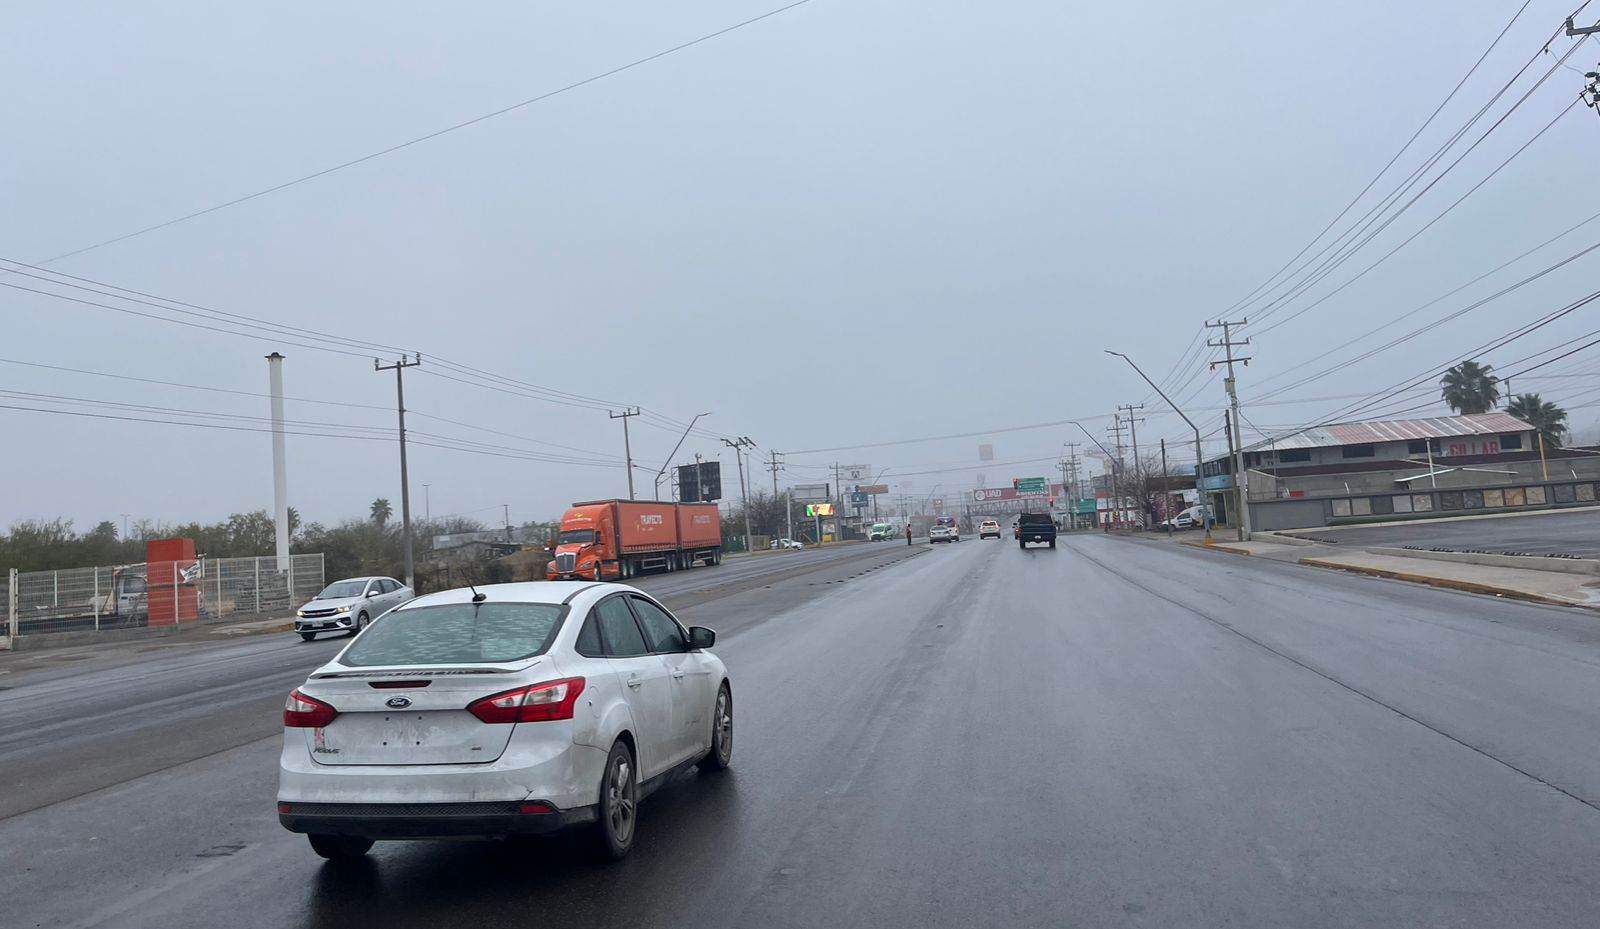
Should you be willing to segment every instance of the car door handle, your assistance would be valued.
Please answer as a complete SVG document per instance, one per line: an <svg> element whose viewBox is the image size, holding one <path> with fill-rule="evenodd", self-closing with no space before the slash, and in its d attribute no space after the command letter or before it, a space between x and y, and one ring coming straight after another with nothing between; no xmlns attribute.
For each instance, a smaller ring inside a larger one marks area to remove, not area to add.
<svg viewBox="0 0 1600 929"><path fill-rule="evenodd" d="M642 686L643 680L636 675L632 675L626 682L627 686L634 689L637 689Z"/></svg>
<svg viewBox="0 0 1600 929"><path fill-rule="evenodd" d="M685 676L685 672L681 670L674 670L671 675L675 679L680 679Z"/></svg>

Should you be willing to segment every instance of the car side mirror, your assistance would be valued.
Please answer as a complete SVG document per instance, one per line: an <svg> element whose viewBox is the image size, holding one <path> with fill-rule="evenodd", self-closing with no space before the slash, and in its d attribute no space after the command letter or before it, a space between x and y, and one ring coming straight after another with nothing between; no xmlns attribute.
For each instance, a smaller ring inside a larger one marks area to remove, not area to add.
<svg viewBox="0 0 1600 929"><path fill-rule="evenodd" d="M707 649L713 647L716 637L715 632L709 628L697 626L689 627L689 644L691 649Z"/></svg>
<svg viewBox="0 0 1600 929"><path fill-rule="evenodd" d="M374 590L369 590L363 595L369 599L378 596L378 592Z"/></svg>

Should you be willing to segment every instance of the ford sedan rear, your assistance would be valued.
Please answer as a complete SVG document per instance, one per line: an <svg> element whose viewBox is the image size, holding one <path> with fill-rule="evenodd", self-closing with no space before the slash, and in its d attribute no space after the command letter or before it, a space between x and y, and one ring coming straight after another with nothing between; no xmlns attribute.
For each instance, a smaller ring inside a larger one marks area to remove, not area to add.
<svg viewBox="0 0 1600 929"><path fill-rule="evenodd" d="M726 668L709 650L716 638L709 628L686 629L660 604L633 588L614 584L556 582L496 585L427 595L387 613L289 695L285 706L278 800L279 821L290 831L305 833L316 853L332 859L360 856L378 839L546 833L570 827L586 828L604 856L620 858L633 846L638 801L674 772L691 765L716 772L730 763L732 743L732 694Z"/></svg>

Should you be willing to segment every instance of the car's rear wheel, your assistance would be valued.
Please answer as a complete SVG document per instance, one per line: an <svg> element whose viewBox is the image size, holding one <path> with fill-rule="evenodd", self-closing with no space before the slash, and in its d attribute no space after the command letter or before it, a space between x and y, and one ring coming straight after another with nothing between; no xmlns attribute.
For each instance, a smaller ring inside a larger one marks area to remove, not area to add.
<svg viewBox="0 0 1600 929"><path fill-rule="evenodd" d="M352 860L362 857L369 851L374 843L372 839L363 837L310 834L308 840L316 854L331 861Z"/></svg>
<svg viewBox="0 0 1600 929"><path fill-rule="evenodd" d="M595 837L598 851L605 858L619 860L627 855L631 848L636 833L638 794L634 756L626 743L620 740L613 745L607 761L600 789Z"/></svg>
<svg viewBox="0 0 1600 929"><path fill-rule="evenodd" d="M725 770L730 766L733 743L733 707L730 689L724 683L719 689L712 716L711 749L699 763L700 770L709 772Z"/></svg>
<svg viewBox="0 0 1600 929"><path fill-rule="evenodd" d="M299 634L303 641L311 641L315 638L316 634L315 632L300 632Z"/></svg>

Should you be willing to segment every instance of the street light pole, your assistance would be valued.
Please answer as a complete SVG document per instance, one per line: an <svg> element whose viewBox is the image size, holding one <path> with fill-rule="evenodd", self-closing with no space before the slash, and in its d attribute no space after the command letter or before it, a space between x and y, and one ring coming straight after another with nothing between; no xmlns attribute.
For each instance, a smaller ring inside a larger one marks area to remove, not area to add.
<svg viewBox="0 0 1600 929"><path fill-rule="evenodd" d="M666 471L670 466L673 458L699 419L707 415L711 415L710 412L703 412L695 416L686 428L672 451L655 477L655 500L660 501L660 484Z"/></svg>
<svg viewBox="0 0 1600 929"><path fill-rule="evenodd" d="M1073 425L1077 426L1104 454L1112 471L1111 475L1114 495L1116 480L1117 458L1091 433L1080 422L1072 421ZM1116 507L1117 503L1114 499L1110 502L1112 508ZM1114 509L1107 512L1109 516L1114 516ZM1098 512L1095 519L1098 523Z"/></svg>
<svg viewBox="0 0 1600 929"><path fill-rule="evenodd" d="M1205 532L1205 537L1208 541L1212 538L1210 511L1200 492L1200 481L1202 472L1203 458L1200 431L1193 421L1152 381L1144 373L1130 357L1123 353L1105 349L1105 353L1123 358L1162 398L1172 410L1191 427L1194 433L1195 453L1195 474L1197 502L1201 505L1202 520Z"/></svg>

